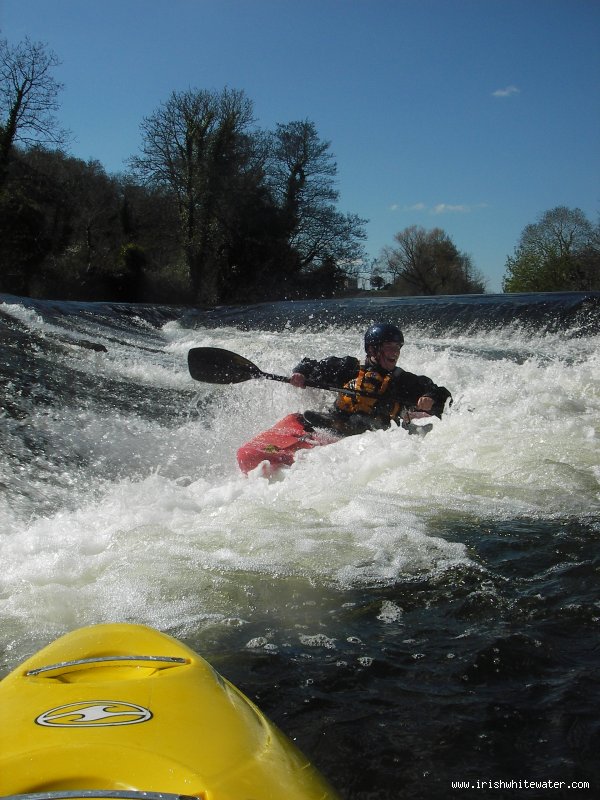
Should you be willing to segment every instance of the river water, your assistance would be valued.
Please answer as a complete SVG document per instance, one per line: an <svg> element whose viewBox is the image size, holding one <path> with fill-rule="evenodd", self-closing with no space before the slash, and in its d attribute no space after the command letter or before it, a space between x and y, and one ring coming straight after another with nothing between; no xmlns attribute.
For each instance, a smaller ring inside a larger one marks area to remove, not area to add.
<svg viewBox="0 0 600 800"><path fill-rule="evenodd" d="M1 435L0 472L0 676L52 639L76 627L108 621L148 623L187 642L250 696L311 758L347 800L464 797L452 783L470 781L482 798L594 796L599 790L599 581L600 293L280 303L205 311L155 306L63 303L0 296ZM277 480L239 473L234 455L239 445L289 412L328 407L332 394L259 379L226 387L195 383L187 372L186 355L191 346L218 346L239 352L266 371L287 374L302 356L359 355L365 324L382 318L398 323L406 335L400 364L450 388L455 404L424 438L398 429L364 434L306 453ZM543 781L564 782L549 791Z"/></svg>

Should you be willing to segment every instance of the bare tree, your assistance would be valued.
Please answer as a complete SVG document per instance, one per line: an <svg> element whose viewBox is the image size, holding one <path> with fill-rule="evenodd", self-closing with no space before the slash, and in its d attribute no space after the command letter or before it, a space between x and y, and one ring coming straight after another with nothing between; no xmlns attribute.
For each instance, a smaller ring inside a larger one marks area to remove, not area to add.
<svg viewBox="0 0 600 800"><path fill-rule="evenodd" d="M523 230L519 244L526 249L537 253L545 258L554 257L560 259L571 257L575 252L582 250L588 246L593 237L593 227L581 209L577 208L573 209L561 206L545 212L537 223L528 225Z"/></svg>
<svg viewBox="0 0 600 800"><path fill-rule="evenodd" d="M177 199L183 244L194 297L203 303L212 304L219 301L219 282L221 270L218 253L223 250L225 208L235 201L242 176L257 167L253 162L246 130L253 120L252 104L242 91L225 89L221 92L194 90L172 93L168 101L142 123L142 155L131 159L131 165L135 174L150 185L168 187Z"/></svg>
<svg viewBox="0 0 600 800"><path fill-rule="evenodd" d="M385 270L394 276L394 284L401 294L415 295L419 294L426 295L481 293L485 291L484 280L472 263L470 256L460 252L447 234L440 227L428 231L419 226L410 226L394 236L396 247L386 247L382 255Z"/></svg>
<svg viewBox="0 0 600 800"><path fill-rule="evenodd" d="M319 139L314 123L306 120L277 125L272 137L271 159L268 168L271 189L279 205L288 211L292 227L299 222L304 207L336 202L338 195L333 183L337 170L337 166L330 151L330 142Z"/></svg>
<svg viewBox="0 0 600 800"><path fill-rule="evenodd" d="M342 214L334 207L339 195L334 183L337 172L337 165L330 150L331 143L320 139L313 121L305 120L278 125L271 137L270 157L266 167L268 184L277 204L283 212L287 227L289 244L298 252L298 266L307 272L319 268L333 259L337 265L352 264L364 256L362 242L366 237L364 226L367 221L352 214Z"/></svg>
<svg viewBox="0 0 600 800"><path fill-rule="evenodd" d="M6 40L0 40L0 187L4 181L13 145L18 142L28 145L36 143L60 146L66 142L67 134L58 125L54 113L58 108L57 95L63 87L53 77L52 70L60 64L55 54L42 43L34 43L27 38L15 46L10 46Z"/></svg>

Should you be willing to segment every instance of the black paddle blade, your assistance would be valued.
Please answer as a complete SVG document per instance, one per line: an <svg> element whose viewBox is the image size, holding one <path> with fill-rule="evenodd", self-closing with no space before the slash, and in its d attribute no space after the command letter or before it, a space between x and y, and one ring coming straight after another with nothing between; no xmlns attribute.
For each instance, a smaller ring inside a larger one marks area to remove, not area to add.
<svg viewBox="0 0 600 800"><path fill-rule="evenodd" d="M191 377L198 381L216 384L229 384L242 382L262 376L261 370L249 360L238 354L224 349L212 347L199 347L190 349L188 356L188 366Z"/></svg>

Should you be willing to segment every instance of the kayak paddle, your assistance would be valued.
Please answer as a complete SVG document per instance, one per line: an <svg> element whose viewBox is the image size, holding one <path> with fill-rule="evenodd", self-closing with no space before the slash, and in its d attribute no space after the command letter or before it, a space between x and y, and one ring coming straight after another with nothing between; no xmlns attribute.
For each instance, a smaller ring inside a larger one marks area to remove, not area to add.
<svg viewBox="0 0 600 800"><path fill-rule="evenodd" d="M190 349L188 356L188 365L191 377L195 380L215 384L224 384L239 383L255 378L260 378L288 382L289 378L264 372L246 358L229 350L213 347L198 347Z"/></svg>
<svg viewBox="0 0 600 800"><path fill-rule="evenodd" d="M265 372L245 357L225 349L210 347L197 347L189 350L188 357L188 365L191 377L195 380L215 384L226 384L239 383L255 378L259 378L290 383L290 377ZM356 390L344 389L313 382L305 382L307 387L315 388L355 395L369 393Z"/></svg>

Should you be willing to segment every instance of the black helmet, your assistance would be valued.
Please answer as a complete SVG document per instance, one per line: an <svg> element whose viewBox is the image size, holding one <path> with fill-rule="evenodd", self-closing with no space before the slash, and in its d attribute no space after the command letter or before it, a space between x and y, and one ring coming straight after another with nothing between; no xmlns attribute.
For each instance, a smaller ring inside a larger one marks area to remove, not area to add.
<svg viewBox="0 0 600 800"><path fill-rule="evenodd" d="M389 323L375 323L368 328L364 336L365 346L365 351L368 352L370 346L378 347L386 342L397 342L401 347L404 343L403 334L399 328Z"/></svg>

